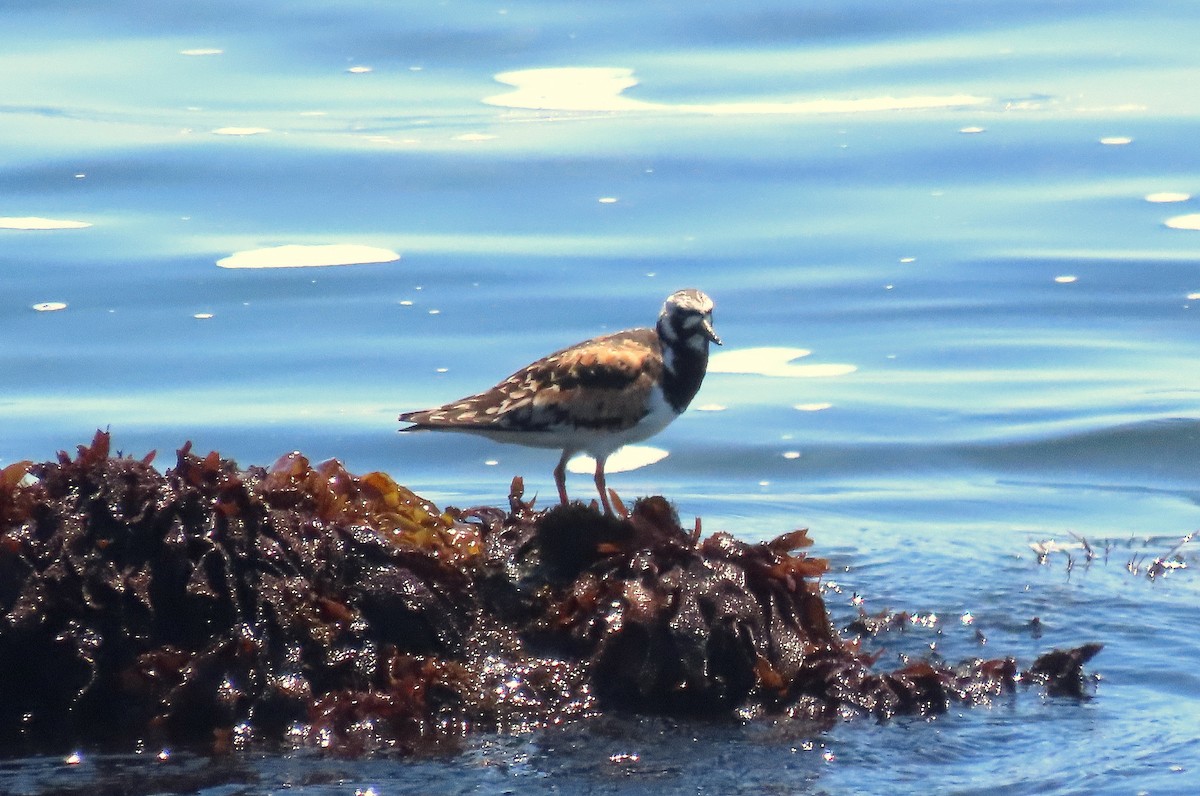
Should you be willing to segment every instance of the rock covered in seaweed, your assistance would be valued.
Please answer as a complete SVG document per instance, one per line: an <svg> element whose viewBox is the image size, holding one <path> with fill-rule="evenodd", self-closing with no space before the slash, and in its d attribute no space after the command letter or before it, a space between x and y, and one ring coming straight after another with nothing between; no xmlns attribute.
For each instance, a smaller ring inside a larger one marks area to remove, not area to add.
<svg viewBox="0 0 1200 796"><path fill-rule="evenodd" d="M604 706L644 712L679 714L722 714L738 709L757 692L763 667L773 668L790 677L813 650L841 648L816 587L816 579L827 569L824 561L793 552L811 543L801 530L767 544L750 544L720 532L701 542L699 526L690 532L683 530L673 509L661 496L638 501L627 519L616 519L576 503L537 515L514 494L508 520L493 511L484 536L488 547L483 590L531 645L562 651L588 665L594 690Z"/></svg>
<svg viewBox="0 0 1200 796"><path fill-rule="evenodd" d="M450 740L476 729L523 729L587 717L604 708L683 715L785 714L823 720L857 713L940 712L955 702L979 703L1016 686L1018 668L1012 659L967 662L955 669L920 661L892 673L876 673L872 658L834 631L817 586L826 563L801 552L811 542L802 530L756 545L719 532L702 540L699 524L686 531L665 499L647 497L619 520L578 504L539 512L523 500L516 480L508 509L441 510L377 472L357 478L334 460L314 466L300 454L285 455L273 467L241 469L213 452L200 458L186 444L163 474L144 460L110 455L108 434L99 431L91 445L42 465L19 462L0 471L0 741L47 749L70 743L197 742L221 749L251 738L318 744L350 753L382 748L411 749ZM1054 693L1082 693L1082 667L1098 646L1044 655L1027 673Z"/></svg>
<svg viewBox="0 0 1200 796"><path fill-rule="evenodd" d="M412 655L460 655L473 606L458 596L469 580L461 564L479 543L469 527L457 526L430 505L381 476L354 479L336 461L313 468L299 455L286 456L271 469L241 470L214 454L201 458L182 448L176 466L162 475L145 460L108 456L108 435L101 433L75 457L27 467L35 482L11 485L0 503L6 522L0 542L0 610L0 682L20 685L0 701L0 739L133 738L155 733L195 741L246 722L271 732L305 719L317 695L370 689L394 667L394 648Z"/></svg>

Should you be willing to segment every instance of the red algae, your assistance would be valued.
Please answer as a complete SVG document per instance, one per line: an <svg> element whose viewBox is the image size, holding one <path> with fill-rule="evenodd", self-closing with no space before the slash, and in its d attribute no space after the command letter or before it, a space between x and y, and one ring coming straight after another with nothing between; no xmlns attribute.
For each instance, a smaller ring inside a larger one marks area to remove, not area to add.
<svg viewBox="0 0 1200 796"><path fill-rule="evenodd" d="M607 708L682 716L786 715L821 721L859 714L939 713L956 704L983 704L1025 679L1056 695L1086 696L1083 667L1100 645L1048 653L1022 673L1011 658L967 661L955 667L919 660L893 672L875 672L873 657L835 631L817 586L828 564L803 552L812 542L804 529L759 544L682 527L672 506L662 497L644 498L615 518L579 504L537 511L515 479L507 508L440 509L380 472L357 477L334 459L314 465L300 453L288 453L269 468L240 468L214 452L201 457L184 444L173 467L161 473L143 459L111 455L109 434L99 431L90 445L46 463L17 462L0 471L0 741L48 751L69 744L197 743L219 752L250 740L310 744L346 754L430 749L478 730L517 731L588 718ZM888 619L863 617L863 630L883 627Z"/></svg>

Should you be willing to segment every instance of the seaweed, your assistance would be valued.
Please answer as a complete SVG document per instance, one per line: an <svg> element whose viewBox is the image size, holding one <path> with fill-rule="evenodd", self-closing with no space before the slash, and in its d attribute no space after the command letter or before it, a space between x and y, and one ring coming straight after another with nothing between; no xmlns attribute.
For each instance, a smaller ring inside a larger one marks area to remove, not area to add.
<svg viewBox="0 0 1200 796"><path fill-rule="evenodd" d="M215 452L200 457L185 443L172 467L160 473L152 459L111 454L109 433L98 431L91 444L46 463L18 462L0 471L0 740L10 747L53 751L77 745L189 744L221 752L256 742L316 746L345 754L432 749L478 731L519 731L591 717L608 710L696 717L788 716L826 722L857 715L937 714L956 704L982 704L1026 681L1056 695L1087 696L1083 667L1100 645L1048 653L1021 672L1014 659L971 660L954 667L916 660L892 672L876 672L876 658L834 628L820 593L827 562L804 551L812 542L804 529L759 544L683 526L665 498L645 497L612 517L579 503L537 511L515 478L506 508L440 509L379 472L356 477L335 460L315 464L295 452L266 467L239 467ZM863 616L863 630L890 620Z"/></svg>

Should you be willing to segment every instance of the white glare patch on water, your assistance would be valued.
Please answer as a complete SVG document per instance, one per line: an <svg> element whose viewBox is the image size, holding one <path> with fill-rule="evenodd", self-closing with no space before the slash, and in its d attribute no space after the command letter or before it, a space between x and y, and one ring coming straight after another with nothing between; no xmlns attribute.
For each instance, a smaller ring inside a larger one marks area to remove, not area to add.
<svg viewBox="0 0 1200 796"><path fill-rule="evenodd" d="M1200 300L1200 292L1192 292L1187 295L1187 300Z"/></svg>
<svg viewBox="0 0 1200 796"><path fill-rule="evenodd" d="M43 302L32 305L32 309L39 312L46 312L59 311L67 308L67 303L63 302Z"/></svg>
<svg viewBox="0 0 1200 796"><path fill-rule="evenodd" d="M1121 136L1110 136L1099 139L1101 144L1109 146L1120 146L1130 144L1133 139L1129 137Z"/></svg>
<svg viewBox="0 0 1200 796"><path fill-rule="evenodd" d="M845 375L857 371L856 366L847 364L830 364L796 365L792 361L810 355L810 350L785 347L760 347L720 352L710 357L708 373L717 373L793 377L824 377Z"/></svg>
<svg viewBox="0 0 1200 796"><path fill-rule="evenodd" d="M1200 231L1200 214L1190 214L1173 217L1167 220L1164 225L1169 228L1183 230L1191 230Z"/></svg>
<svg viewBox="0 0 1200 796"><path fill-rule="evenodd" d="M651 446L628 445L620 449L608 457L604 471L609 474L631 471L654 464L666 458L670 454L666 450ZM567 468L570 472L580 474L594 474L596 464L595 459L586 455L580 455L571 459L568 463Z"/></svg>
<svg viewBox="0 0 1200 796"><path fill-rule="evenodd" d="M194 319L206 320L214 317L214 313L201 312L203 313L195 313L193 316Z"/></svg>
<svg viewBox="0 0 1200 796"><path fill-rule="evenodd" d="M968 126L960 129L959 132L963 134L980 134L985 132L985 128L978 126Z"/></svg>
<svg viewBox="0 0 1200 796"><path fill-rule="evenodd" d="M707 403L694 407L694 411L707 412L717 412L724 411L728 408L725 405L716 403Z"/></svg>
<svg viewBox="0 0 1200 796"><path fill-rule="evenodd" d="M235 269L284 268L338 266L392 262L400 259L400 254L387 249L362 245L348 244L304 245L293 244L238 252L216 261L218 267Z"/></svg>
<svg viewBox="0 0 1200 796"><path fill-rule="evenodd" d="M793 408L799 411L811 412L822 411L831 408L833 404L826 402L816 402L812 403L803 403L793 405Z"/></svg>
<svg viewBox="0 0 1200 796"><path fill-rule="evenodd" d="M228 136L252 136L266 134L271 132L269 128L255 127L242 127L231 126L214 129L212 132L217 135Z"/></svg>
<svg viewBox="0 0 1200 796"><path fill-rule="evenodd" d="M348 68L346 71L351 74L365 74L373 72L373 67L359 65Z"/></svg>
<svg viewBox="0 0 1200 796"><path fill-rule="evenodd" d="M1145 201L1152 203L1173 203L1186 202L1191 198L1190 194L1179 192L1158 192L1145 195Z"/></svg>
<svg viewBox="0 0 1200 796"><path fill-rule="evenodd" d="M1068 284L1076 282L1078 279L1078 277L1074 275L1062 275L1055 277L1054 282L1061 284Z"/></svg>
<svg viewBox="0 0 1200 796"><path fill-rule="evenodd" d="M492 134L476 133L464 133L452 137L452 140L463 142L479 142L493 140L498 136Z"/></svg>
<svg viewBox="0 0 1200 796"><path fill-rule="evenodd" d="M494 79L498 82L515 87L515 91L489 97L482 100L487 104L504 107L537 110L563 110L596 111L641 110L658 107L654 104L619 96L623 91L638 84L632 69L600 67L565 67L519 70L495 74Z"/></svg>
<svg viewBox="0 0 1200 796"><path fill-rule="evenodd" d="M0 217L0 229L23 230L54 230L87 228L93 225L88 222L69 220L53 219L38 217Z"/></svg>
<svg viewBox="0 0 1200 796"><path fill-rule="evenodd" d="M782 454L782 457L789 460L793 460L801 458L801 453L797 451L787 451Z"/></svg>
<svg viewBox="0 0 1200 796"><path fill-rule="evenodd" d="M205 56L220 55L224 53L223 49L211 48L193 48L179 51L181 55L190 56Z"/></svg>
<svg viewBox="0 0 1200 796"><path fill-rule="evenodd" d="M801 101L773 101L694 104L671 104L648 102L622 96L623 91L639 84L631 69L619 67L559 67L510 71L494 75L495 81L515 87L513 91L484 98L486 104L516 109L602 112L625 111L667 111L715 115L804 114L871 112L962 107L986 103L987 98L964 94L899 97L886 96L849 99L821 99Z"/></svg>

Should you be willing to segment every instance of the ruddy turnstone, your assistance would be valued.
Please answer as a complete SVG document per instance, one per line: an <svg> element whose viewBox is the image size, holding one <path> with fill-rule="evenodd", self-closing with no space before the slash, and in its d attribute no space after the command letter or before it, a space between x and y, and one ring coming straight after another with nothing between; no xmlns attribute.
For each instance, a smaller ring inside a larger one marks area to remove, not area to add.
<svg viewBox="0 0 1200 796"><path fill-rule="evenodd" d="M650 438L682 414L698 391L706 372L710 343L722 344L712 325L713 301L700 290L684 289L667 297L654 328L638 328L594 338L556 352L523 368L489 390L435 408L401 414L399 420L414 424L401 431L438 430L475 433L497 441L563 450L554 475L561 503L568 504L564 472L569 459L579 452L589 453L596 461L595 482L605 513L611 513L604 470L607 457L626 444Z"/></svg>

